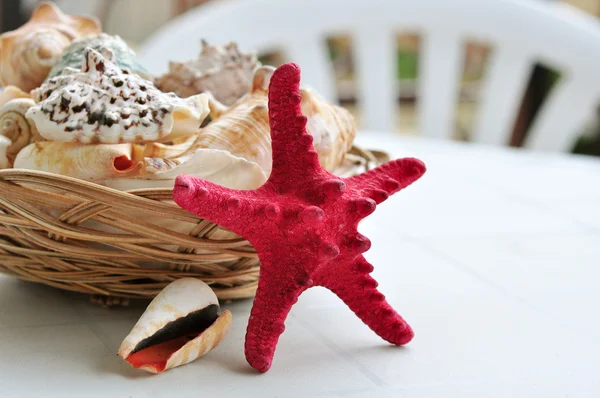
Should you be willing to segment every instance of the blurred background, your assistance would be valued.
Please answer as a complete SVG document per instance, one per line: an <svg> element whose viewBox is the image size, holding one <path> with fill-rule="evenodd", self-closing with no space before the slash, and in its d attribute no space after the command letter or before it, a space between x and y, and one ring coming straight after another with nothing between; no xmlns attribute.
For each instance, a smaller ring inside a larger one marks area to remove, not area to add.
<svg viewBox="0 0 600 398"><path fill-rule="evenodd" d="M65 13L94 15L102 22L104 32L119 35L135 49L150 34L173 18L191 9L216 0L54 0ZM416 106L418 99L415 94L419 77L418 72L420 37L416 34L403 34L397 37L397 120L394 133L408 135L416 134ZM490 51L485 44L474 42L466 42L465 57L454 130L455 140L469 140L472 126L477 109L480 84ZM560 74L544 65L536 65L532 72L515 122L510 141L511 146L521 146L527 131L547 96L560 78ZM337 93L340 103L355 113L357 97L353 79L354 68L349 38L344 36L328 38L329 53L335 69ZM1 32L12 30L26 22L38 0L2 0L1 5ZM600 107L589 119L572 149L574 153L600 156ZM600 14L600 0L560 0L599 18ZM277 65L282 61L277 53L259 55L264 63ZM197 43L199 52L201 43ZM538 0L543 1L560 1L556 0Z"/></svg>

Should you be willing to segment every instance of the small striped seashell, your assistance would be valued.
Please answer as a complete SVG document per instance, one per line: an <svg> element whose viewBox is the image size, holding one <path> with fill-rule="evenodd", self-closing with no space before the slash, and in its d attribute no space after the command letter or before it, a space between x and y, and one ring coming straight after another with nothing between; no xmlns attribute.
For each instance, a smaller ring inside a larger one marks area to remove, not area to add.
<svg viewBox="0 0 600 398"><path fill-rule="evenodd" d="M220 308L216 295L206 283L194 278L183 278L170 283L154 298L119 348L118 354L132 366L153 373L160 373L166 370L189 363L201 357L219 345L230 329L232 317L231 312L226 310L219 314Z"/></svg>
<svg viewBox="0 0 600 398"><path fill-rule="evenodd" d="M3 137L3 149L0 155L0 168L8 168L12 166L18 153L25 147L32 143L44 140L39 133L34 123L26 118L26 112L35 104L32 99L25 97L19 97L18 91L15 98L8 101L0 106L0 136ZM7 93L7 97L13 94ZM0 103L3 102L1 98Z"/></svg>

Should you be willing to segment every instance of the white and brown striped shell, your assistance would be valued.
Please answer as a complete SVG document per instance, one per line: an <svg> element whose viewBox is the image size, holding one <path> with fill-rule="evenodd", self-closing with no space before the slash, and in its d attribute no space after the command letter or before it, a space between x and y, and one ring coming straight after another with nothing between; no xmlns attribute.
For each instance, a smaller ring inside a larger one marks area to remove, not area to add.
<svg viewBox="0 0 600 398"><path fill-rule="evenodd" d="M126 69L121 69L115 62L114 53L105 47L102 54L89 47L84 50L84 61L80 71L69 69L69 73L53 77L32 93L37 104L28 111L27 117L32 120L43 137L51 141L112 144L130 142L156 141L175 138L196 133L209 112L207 94L201 94L182 99L171 93L166 94L157 89L152 83Z"/></svg>
<svg viewBox="0 0 600 398"><path fill-rule="evenodd" d="M230 329L232 317L231 312L226 310L219 314L220 308L217 297L207 284L195 278L183 278L170 283L154 298L119 348L118 354L133 367L142 369L152 373L160 373L166 370L189 363L201 357L219 345Z"/></svg>
<svg viewBox="0 0 600 398"><path fill-rule="evenodd" d="M42 1L35 9L30 20L16 30L2 34L0 38L0 83L5 86L14 85L25 91L29 91L39 86L44 80L64 50L72 41L87 36L99 34L101 30L99 22L94 18L66 15L51 2Z"/></svg>
<svg viewBox="0 0 600 398"><path fill-rule="evenodd" d="M260 64L255 53L243 53L239 51L236 43L231 42L224 46L212 46L202 39L202 49L197 59L181 62L170 62L168 72L155 80L156 86L164 92L173 92L182 98L201 93L209 92L220 102L226 105L230 105L249 91L254 71Z"/></svg>
<svg viewBox="0 0 600 398"><path fill-rule="evenodd" d="M0 97L0 169L12 167L15 158L21 149L33 142L44 140L39 134L34 123L28 120L25 115L29 108L35 105L29 94L24 92L15 86L9 86L4 88Z"/></svg>

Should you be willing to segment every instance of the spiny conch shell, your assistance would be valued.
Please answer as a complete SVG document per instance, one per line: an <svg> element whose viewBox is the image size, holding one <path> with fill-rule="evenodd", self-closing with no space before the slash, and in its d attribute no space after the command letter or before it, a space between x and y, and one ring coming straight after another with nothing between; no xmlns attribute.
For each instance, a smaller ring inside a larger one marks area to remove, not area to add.
<svg viewBox="0 0 600 398"><path fill-rule="evenodd" d="M160 292L153 300L119 348L118 355L135 368L140 368L152 373L160 373L166 370L192 362L216 347L229 332L232 316L230 311L226 310L219 315L220 308L217 297L208 285L198 279L190 278L182 278L171 283Z"/></svg>
<svg viewBox="0 0 600 398"><path fill-rule="evenodd" d="M224 46L212 46L202 39L202 51L197 59L184 62L169 62L169 72L156 79L156 86L164 92L173 92L182 98L201 93L209 92L220 102L226 105L230 105L247 93L250 87L255 69L260 66L255 52L243 53L239 51L236 43L231 42Z"/></svg>
<svg viewBox="0 0 600 398"><path fill-rule="evenodd" d="M264 171L266 176L270 175L272 164L271 144L268 111L268 98L267 94L270 78L275 68L265 65L256 70L250 92L228 108L213 98L209 101L212 122L202 129L193 145L186 152L191 153L201 148L222 149L236 156L258 164ZM309 88L301 88L303 114L308 117L307 130L314 138L313 144L319 156L320 163L328 170L332 172L340 165L351 146L356 134L356 127L352 115L345 109L331 104L325 101Z"/></svg>
<svg viewBox="0 0 600 398"><path fill-rule="evenodd" d="M26 91L30 91L41 84L66 47L74 40L85 36L99 34L101 30L99 22L93 18L65 15L52 2L42 2L35 9L30 20L19 28L13 31L5 33L0 36L0 84L5 85L14 85Z"/></svg>
<svg viewBox="0 0 600 398"><path fill-rule="evenodd" d="M104 185L116 189L125 191L135 189L160 188L173 188L176 177L181 174L186 174L201 178L232 189L240 189L245 190L254 189L260 186L267 180L267 176L258 164L236 156L224 150L202 148L191 154L171 159L159 158L144 158L144 172L133 178L116 178L105 181Z"/></svg>
<svg viewBox="0 0 600 398"><path fill-rule="evenodd" d="M207 94L201 94L184 99L179 98L174 94L165 94L159 90L149 81L118 67L115 63L115 54L105 47L102 54L88 47L84 51L84 61L80 71L72 70L67 74L54 77L32 93L37 104L28 111L27 117L34 121L42 136L51 141L113 144L125 142L137 142L162 140L167 138L171 140L179 137L196 133L209 112Z"/></svg>
<svg viewBox="0 0 600 398"><path fill-rule="evenodd" d="M111 178L130 176L139 174L142 166L141 162L132 160L132 144L108 144L86 145L71 143L44 141L32 144L22 149L18 154L14 162L14 168L38 170L72 177L88 181L102 181Z"/></svg>
<svg viewBox="0 0 600 398"><path fill-rule="evenodd" d="M135 52L117 35L110 35L103 33L98 35L82 38L74 41L64 50L60 58L53 67L45 80L46 82L53 77L64 74L68 74L70 69L78 69L84 61L84 50L88 47L100 52L105 48L111 50L115 55L117 65L122 69L126 69L141 76L146 79L152 79L146 69L137 62Z"/></svg>
<svg viewBox="0 0 600 398"><path fill-rule="evenodd" d="M15 98L0 106L0 136L4 137L2 145L4 149L0 155L0 168L6 168L11 167L17 155L21 149L34 142L42 141L43 139L38 132L34 123L29 120L25 117L27 111L35 104L33 100L28 98Z"/></svg>

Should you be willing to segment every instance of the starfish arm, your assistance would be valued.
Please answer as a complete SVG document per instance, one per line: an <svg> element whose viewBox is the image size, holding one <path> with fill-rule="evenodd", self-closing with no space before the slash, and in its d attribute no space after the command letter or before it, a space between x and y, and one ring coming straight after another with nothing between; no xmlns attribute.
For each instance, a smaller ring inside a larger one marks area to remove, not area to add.
<svg viewBox="0 0 600 398"><path fill-rule="evenodd" d="M300 94L300 69L295 63L289 63L281 66L273 73L269 84L268 97L269 116L271 133L273 163L272 170L269 180L284 190L296 191L301 190L302 180L310 181L317 170L321 169L317 153L312 146L313 138L306 130L307 118L302 114L301 107L302 98Z"/></svg>
<svg viewBox="0 0 600 398"><path fill-rule="evenodd" d="M420 160L413 158L403 158L388 162L364 173L346 179L347 184L358 189L362 189L364 193L378 204L384 201L391 195L410 185L424 174L426 169L424 164Z"/></svg>
<svg viewBox="0 0 600 398"><path fill-rule="evenodd" d="M253 304L247 328L245 343L245 355L248 362L251 366L261 372L265 372L270 368L278 340L285 329L284 323L291 308L297 301L299 296L310 284L310 278L296 280L283 272L277 272L284 260L264 255L260 256L261 269L259 283Z"/></svg>
<svg viewBox="0 0 600 398"><path fill-rule="evenodd" d="M188 211L243 236L248 222L247 218L256 208L265 207L269 204L266 199L259 197L255 191L230 189L199 178L187 175L181 175L176 178L173 194L173 199L179 206ZM240 217L241 213L245 217Z"/></svg>
<svg viewBox="0 0 600 398"><path fill-rule="evenodd" d="M411 341L414 335L412 328L407 323L387 302L384 295L377 290L378 283L369 275L373 268L361 255L358 260L349 267L343 270L337 269L322 285L333 292L346 303L351 310L370 328L383 339L394 345L404 345Z"/></svg>

